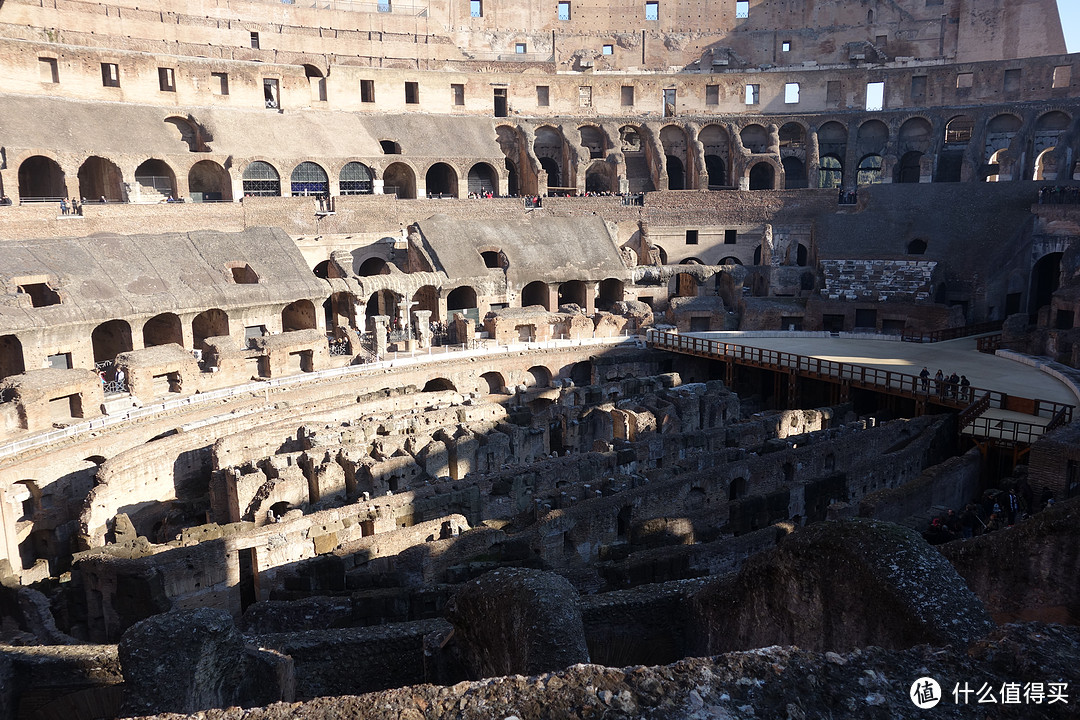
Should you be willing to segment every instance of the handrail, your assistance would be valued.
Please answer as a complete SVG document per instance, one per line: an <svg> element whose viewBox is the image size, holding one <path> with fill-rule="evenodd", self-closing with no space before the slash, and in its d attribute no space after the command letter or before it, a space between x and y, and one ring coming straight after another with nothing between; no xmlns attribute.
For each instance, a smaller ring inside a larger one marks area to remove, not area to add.
<svg viewBox="0 0 1080 720"><path fill-rule="evenodd" d="M976 341L977 350L983 353L994 354L1000 347L1003 336L1001 332L978 338Z"/></svg>
<svg viewBox="0 0 1080 720"><path fill-rule="evenodd" d="M916 334L906 332L902 334L901 340L907 342L930 343L967 337L1002 330L1002 321L990 321L982 323L939 330Z"/></svg>
<svg viewBox="0 0 1080 720"><path fill-rule="evenodd" d="M958 417L958 429L961 431L973 423L976 419L984 414L990 405L990 395L987 393L963 410Z"/></svg>

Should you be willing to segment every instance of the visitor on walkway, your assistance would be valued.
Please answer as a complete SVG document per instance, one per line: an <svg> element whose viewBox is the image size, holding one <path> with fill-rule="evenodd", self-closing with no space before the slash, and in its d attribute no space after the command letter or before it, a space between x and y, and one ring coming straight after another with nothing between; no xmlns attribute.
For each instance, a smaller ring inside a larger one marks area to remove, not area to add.
<svg viewBox="0 0 1080 720"><path fill-rule="evenodd" d="M928 393L929 389L929 380L930 374L927 367L925 365L919 374L919 376L921 379L921 388L923 393Z"/></svg>

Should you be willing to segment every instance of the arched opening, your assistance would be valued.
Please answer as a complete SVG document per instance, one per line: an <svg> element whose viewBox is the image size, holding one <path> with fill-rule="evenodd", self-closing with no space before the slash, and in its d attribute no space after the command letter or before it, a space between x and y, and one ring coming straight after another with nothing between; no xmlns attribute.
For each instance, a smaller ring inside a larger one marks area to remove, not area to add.
<svg viewBox="0 0 1080 720"><path fill-rule="evenodd" d="M739 500L745 496L746 492L746 478L738 477L732 480L728 489L728 499L733 502Z"/></svg>
<svg viewBox="0 0 1080 720"><path fill-rule="evenodd" d="M477 308L477 295L475 289L469 286L461 286L451 290L447 296L447 307L448 313L461 312Z"/></svg>
<svg viewBox="0 0 1080 720"><path fill-rule="evenodd" d="M698 281L696 277L688 273L678 273L675 278L675 297L695 297L698 293Z"/></svg>
<svg viewBox="0 0 1080 720"><path fill-rule="evenodd" d="M743 265L742 261L738 258L733 256L726 256L719 261L718 265ZM718 280L722 276L717 275Z"/></svg>
<svg viewBox="0 0 1080 720"><path fill-rule="evenodd" d="M204 342L209 338L226 336L230 334L228 314L223 310L215 308L202 312L193 319L192 324L193 343L195 348L205 351L209 349Z"/></svg>
<svg viewBox="0 0 1080 720"><path fill-rule="evenodd" d="M966 145L971 139L975 125L974 120L970 117L961 115L953 118L946 124L945 139L946 144L959 145Z"/></svg>
<svg viewBox="0 0 1080 720"><path fill-rule="evenodd" d="M908 243L907 248L907 254L912 255L921 255L925 253L927 248L927 244L925 240L919 238L915 238Z"/></svg>
<svg viewBox="0 0 1080 720"><path fill-rule="evenodd" d="M805 145L805 141L806 131L800 123L790 122L783 125L778 132L779 143L782 153L784 149L797 150L802 149Z"/></svg>
<svg viewBox="0 0 1080 720"><path fill-rule="evenodd" d="M581 146L588 150L590 159L604 158L608 146L606 135L600 128L593 126L583 126L579 128L581 140Z"/></svg>
<svg viewBox="0 0 1080 720"><path fill-rule="evenodd" d="M368 277L380 275L387 275L391 272L388 264L384 259L377 257L370 257L363 261L355 273L361 277Z"/></svg>
<svg viewBox="0 0 1080 720"><path fill-rule="evenodd" d="M721 125L709 124L702 128L697 138L703 147L706 171L708 175L708 185L710 190L719 189L730 186L727 170L727 161L730 151L730 139L727 132Z"/></svg>
<svg viewBox="0 0 1080 720"><path fill-rule="evenodd" d="M503 376L498 372L491 371L481 375L481 384L480 388L481 393L485 391L489 394L497 394L502 392L505 386L505 382Z"/></svg>
<svg viewBox="0 0 1080 720"><path fill-rule="evenodd" d="M654 243L653 246L656 250L659 256L661 266L662 265L668 265L668 255L663 247L659 245Z"/></svg>
<svg viewBox="0 0 1080 720"><path fill-rule="evenodd" d="M328 279L331 275L331 265L329 260L325 260L316 264L313 270L313 274L320 279Z"/></svg>
<svg viewBox="0 0 1080 720"><path fill-rule="evenodd" d="M1056 180L1058 176L1056 159L1053 154L1056 148L1050 147L1040 153L1035 161L1033 179L1036 181L1047 181Z"/></svg>
<svg viewBox="0 0 1080 720"><path fill-rule="evenodd" d="M768 152L770 140L769 131L761 125L757 124L751 124L742 129L740 136L743 145L750 153L763 153Z"/></svg>
<svg viewBox="0 0 1080 720"><path fill-rule="evenodd" d="M201 128L197 123L187 117L182 117L174 116L165 119L165 123L172 125L178 133L181 141L186 144L189 152L209 152L210 149L203 140Z"/></svg>
<svg viewBox="0 0 1080 720"><path fill-rule="evenodd" d="M421 392L457 391L453 382L446 378L440 378L434 378L426 382Z"/></svg>
<svg viewBox="0 0 1080 720"><path fill-rule="evenodd" d="M498 195L498 190L495 170L488 163L476 163L470 169L468 173L468 192L471 194L478 194L482 196L487 194Z"/></svg>
<svg viewBox="0 0 1080 720"><path fill-rule="evenodd" d="M898 136L900 149L904 151L917 150L924 153L931 147L933 140L933 133L931 124L923 117L913 117L902 124L899 130Z"/></svg>
<svg viewBox="0 0 1080 720"><path fill-rule="evenodd" d="M861 153L879 155L885 150L889 137L889 131L887 126L879 120L868 120L859 126L857 137L857 150Z"/></svg>
<svg viewBox="0 0 1080 720"><path fill-rule="evenodd" d="M934 182L942 183L945 182L960 182L962 179L964 150L942 150L938 155L936 173L934 177Z"/></svg>
<svg viewBox="0 0 1080 720"><path fill-rule="evenodd" d="M170 313L162 313L151 318L143 324L143 346L148 347L172 344L183 346L182 322L176 314Z"/></svg>
<svg viewBox="0 0 1080 720"><path fill-rule="evenodd" d="M20 164L18 172L18 185L21 202L66 198L67 194L65 175L58 163L47 157L38 155L28 158Z"/></svg>
<svg viewBox="0 0 1080 720"><path fill-rule="evenodd" d="M259 161L253 161L246 166L242 176L242 184L244 196L281 196L280 178L276 169L267 162Z"/></svg>
<svg viewBox="0 0 1080 720"><path fill-rule="evenodd" d="M709 189L714 190L721 189L727 186L727 182L726 167L723 159L715 155L705 155L705 161L708 178Z"/></svg>
<svg viewBox="0 0 1080 720"><path fill-rule="evenodd" d="M310 64L304 64L305 75L308 79L311 95L312 102L325 102L327 99L327 90L326 79L320 69Z"/></svg>
<svg viewBox="0 0 1080 720"><path fill-rule="evenodd" d="M759 162L751 167L749 173L749 190L771 190L775 188L775 172L773 166L767 162Z"/></svg>
<svg viewBox="0 0 1080 720"><path fill-rule="evenodd" d="M561 173L558 162L554 159L549 157L541 157L540 162L541 166L548 176L547 182L548 188L554 188L561 187Z"/></svg>
<svg viewBox="0 0 1080 720"><path fill-rule="evenodd" d="M93 200L98 200L103 197L110 202L121 202L123 198L123 183L122 174L118 166L109 160L96 156L91 156L83 163L78 172L79 192L81 198Z"/></svg>
<svg viewBox="0 0 1080 720"><path fill-rule="evenodd" d="M570 378L574 385L581 387L586 387L592 385L593 366L591 361L586 360L574 364L571 369L570 374Z"/></svg>
<svg viewBox="0 0 1080 720"><path fill-rule="evenodd" d="M439 293L437 288L432 285L426 285L419 288L412 297L413 306L412 311L430 311L430 321L439 322L441 319L439 312Z"/></svg>
<svg viewBox="0 0 1080 720"><path fill-rule="evenodd" d="M550 386L552 376L550 371L545 366L533 366L527 370L527 375L525 378L525 383L527 387L546 387Z"/></svg>
<svg viewBox="0 0 1080 720"><path fill-rule="evenodd" d="M682 260L679 264L686 265L704 265L704 262L700 258L694 257L689 257Z"/></svg>
<svg viewBox="0 0 1080 720"><path fill-rule="evenodd" d="M559 307L572 304L576 305L583 309L587 308L587 289L585 283L581 281L575 280L561 283L558 290L558 303Z"/></svg>
<svg viewBox="0 0 1080 720"><path fill-rule="evenodd" d="M399 143L393 140L384 139L379 141L381 150L385 154L401 154L401 147Z"/></svg>
<svg viewBox="0 0 1080 720"><path fill-rule="evenodd" d="M680 190L685 189L685 173L682 162L678 157L671 155L666 155L668 178L668 190Z"/></svg>
<svg viewBox="0 0 1080 720"><path fill-rule="evenodd" d="M293 302L283 308L281 315L283 332L289 332L312 329L316 329L316 317L314 304L310 300L302 299Z"/></svg>
<svg viewBox="0 0 1080 720"><path fill-rule="evenodd" d="M1034 317L1041 308L1051 303L1053 293L1059 288L1061 274L1061 261L1063 253L1058 252L1045 255L1036 262L1031 272L1031 288L1029 296L1029 314Z"/></svg>
<svg viewBox="0 0 1080 720"><path fill-rule="evenodd" d="M990 156L987 169L988 173L986 178L986 182L999 182L1001 178L1001 164L1007 151L1006 149L1002 149L995 152Z"/></svg>
<svg viewBox="0 0 1080 720"><path fill-rule="evenodd" d="M614 192L615 186L612 180L608 165L601 163L589 168L586 173L586 192L593 193L607 193Z"/></svg>
<svg viewBox="0 0 1080 720"><path fill-rule="evenodd" d="M830 155L837 159L846 157L848 132L845 126L839 122L831 121L822 125L818 130L819 155L822 157Z"/></svg>
<svg viewBox="0 0 1080 720"><path fill-rule="evenodd" d="M480 253L486 268L493 269L499 269L503 268L503 259L504 257L501 252L493 250L485 251Z"/></svg>
<svg viewBox="0 0 1080 720"><path fill-rule="evenodd" d="M878 155L866 155L860 162L857 175L857 182L860 186L880 183L882 178L882 158Z"/></svg>
<svg viewBox="0 0 1080 720"><path fill-rule="evenodd" d="M599 286L599 294L596 300L597 309L608 310L616 303L623 301L624 297L624 283L618 279L612 278L602 280Z"/></svg>
<svg viewBox="0 0 1080 720"><path fill-rule="evenodd" d="M784 169L785 177L785 189L802 189L808 186L805 164L799 158L792 156L787 156L782 159L782 165Z"/></svg>
<svg viewBox="0 0 1080 720"><path fill-rule="evenodd" d="M112 361L118 354L132 350L132 337L130 325L124 320L114 319L98 325L92 332L91 337L95 364Z"/></svg>
<svg viewBox="0 0 1080 720"><path fill-rule="evenodd" d="M213 160L204 160L196 163L191 167L188 174L189 196L192 202L215 202L232 200L232 184L228 173L223 166Z"/></svg>
<svg viewBox="0 0 1080 720"><path fill-rule="evenodd" d="M517 196L519 193L519 184L518 173L516 164L509 159L505 159L504 164L507 174L507 191L510 196Z"/></svg>
<svg viewBox="0 0 1080 720"><path fill-rule="evenodd" d="M325 196L329 194L328 176L325 170L317 163L306 161L296 166L293 170L290 177L290 191L292 195L308 195Z"/></svg>
<svg viewBox="0 0 1080 720"><path fill-rule="evenodd" d="M390 318L392 324L398 316L398 295L392 291L388 290L381 290L372 294L368 300L365 307L365 314L367 319L366 330L370 331L374 330L374 318L378 316L385 316Z"/></svg>
<svg viewBox="0 0 1080 720"><path fill-rule="evenodd" d="M624 155L625 161L625 170L628 192L635 193L652 191L654 186L648 160L642 142L642 132L640 128L630 125L619 128L620 148Z"/></svg>
<svg viewBox="0 0 1080 720"><path fill-rule="evenodd" d="M820 158L819 169L819 188L838 188L842 186L843 176L842 162L839 158L833 155L826 155Z"/></svg>
<svg viewBox="0 0 1080 720"><path fill-rule="evenodd" d="M323 302L324 319L328 331L333 333L335 338L341 339L343 336L336 331L347 327L355 326L353 296L347 292L337 292L332 294Z"/></svg>
<svg viewBox="0 0 1080 720"><path fill-rule="evenodd" d="M21 374L25 371L24 357L21 342L15 335L2 335L0 339L0 379Z"/></svg>
<svg viewBox="0 0 1080 720"><path fill-rule="evenodd" d="M348 195L364 195L373 193L373 174L369 167L359 162L348 162L341 170L339 174L339 194L343 196Z"/></svg>
<svg viewBox="0 0 1080 720"><path fill-rule="evenodd" d="M448 164L439 162L432 165L428 170L425 177L426 190L428 197L439 196L457 197L458 191L458 179L456 171Z"/></svg>
<svg viewBox="0 0 1080 720"><path fill-rule="evenodd" d="M385 194L394 194L400 199L414 199L416 195L416 181L414 172L409 166L403 163L392 163L383 173Z"/></svg>
<svg viewBox="0 0 1080 720"><path fill-rule="evenodd" d="M805 267L808 262L808 248L803 244L798 242L796 249L796 266Z"/></svg>
<svg viewBox="0 0 1080 720"><path fill-rule="evenodd" d="M138 202L147 203L159 202L177 197L175 174L171 167L164 161L159 159L150 159L145 161L136 168L135 174Z"/></svg>
<svg viewBox="0 0 1080 720"><path fill-rule="evenodd" d="M522 307L527 307L539 305L549 310L550 295L548 285L541 281L535 281L526 285L521 292L521 303Z"/></svg>
<svg viewBox="0 0 1080 720"><path fill-rule="evenodd" d="M897 177L897 183L919 183L921 176L921 161L923 153L916 151L910 151L903 155L898 166Z"/></svg>

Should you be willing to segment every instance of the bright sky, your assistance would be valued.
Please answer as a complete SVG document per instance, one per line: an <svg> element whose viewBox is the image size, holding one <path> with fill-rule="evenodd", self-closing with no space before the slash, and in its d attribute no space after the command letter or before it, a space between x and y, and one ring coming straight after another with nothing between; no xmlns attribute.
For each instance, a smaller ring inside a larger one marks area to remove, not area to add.
<svg viewBox="0 0 1080 720"><path fill-rule="evenodd" d="M1064 31L1066 44L1069 52L1080 52L1080 2L1077 0L1057 0L1061 20Z"/></svg>

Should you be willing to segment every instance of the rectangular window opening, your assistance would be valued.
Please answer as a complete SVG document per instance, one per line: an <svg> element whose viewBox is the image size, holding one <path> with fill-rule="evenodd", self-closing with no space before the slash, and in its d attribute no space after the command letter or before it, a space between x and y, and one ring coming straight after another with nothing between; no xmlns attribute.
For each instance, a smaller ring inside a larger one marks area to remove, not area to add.
<svg viewBox="0 0 1080 720"><path fill-rule="evenodd" d="M795 104L799 102L800 88L798 83L785 83L785 104Z"/></svg>
<svg viewBox="0 0 1080 720"><path fill-rule="evenodd" d="M229 95L229 91L228 74L224 72L211 72L211 93L218 95L225 96Z"/></svg>
<svg viewBox="0 0 1080 720"><path fill-rule="evenodd" d="M659 2L645 2L645 19L648 21L657 21L659 13Z"/></svg>
<svg viewBox="0 0 1080 720"><path fill-rule="evenodd" d="M71 353L60 353L47 356L46 361L48 367L56 369L72 369L72 364Z"/></svg>
<svg viewBox="0 0 1080 720"><path fill-rule="evenodd" d="M921 75L912 76L911 83L911 96L914 98L921 98L926 95L927 76Z"/></svg>
<svg viewBox="0 0 1080 720"><path fill-rule="evenodd" d="M384 13L388 13L392 12L391 0L378 0L377 7L377 12Z"/></svg>
<svg viewBox="0 0 1080 720"><path fill-rule="evenodd" d="M277 79L269 78L263 78L264 96L265 107L269 109L280 109L279 87L279 83Z"/></svg>
<svg viewBox="0 0 1080 720"><path fill-rule="evenodd" d="M1054 88L1068 88L1071 84L1072 65L1064 65L1054 67L1052 86Z"/></svg>
<svg viewBox="0 0 1080 720"><path fill-rule="evenodd" d="M841 103L842 89L841 81L835 80L837 81L827 81L826 94L826 105L830 107L839 107Z"/></svg>
<svg viewBox="0 0 1080 720"><path fill-rule="evenodd" d="M787 53L785 52L790 52L791 48L791 42L789 41L783 41L781 47L781 51Z"/></svg>
<svg viewBox="0 0 1080 720"><path fill-rule="evenodd" d="M739 19L749 18L749 0L736 0L736 10L735 17Z"/></svg>
<svg viewBox="0 0 1080 720"><path fill-rule="evenodd" d="M451 94L452 104L456 106L462 106L465 104L464 99L464 84L451 84Z"/></svg>
<svg viewBox="0 0 1080 720"><path fill-rule="evenodd" d="M956 89L967 89L973 87L973 73L958 73L956 79Z"/></svg>
<svg viewBox="0 0 1080 720"><path fill-rule="evenodd" d="M470 16L476 18L483 17L483 0L470 0Z"/></svg>
<svg viewBox="0 0 1080 720"><path fill-rule="evenodd" d="M866 97L866 111L878 111L883 109L884 103L884 94L885 82L868 82L866 88L867 88Z"/></svg>
<svg viewBox="0 0 1080 720"><path fill-rule="evenodd" d="M39 57L39 77L41 82L54 84L59 82L58 73L58 67L57 58Z"/></svg>
<svg viewBox="0 0 1080 720"><path fill-rule="evenodd" d="M613 55L613 45L609 44L604 44L602 47L602 54L607 56Z"/></svg>
<svg viewBox="0 0 1080 720"><path fill-rule="evenodd" d="M579 107L587 108L592 107L592 86L579 86Z"/></svg>
<svg viewBox="0 0 1080 720"><path fill-rule="evenodd" d="M540 107L545 107L549 106L549 86L536 86L537 104Z"/></svg>
<svg viewBox="0 0 1080 720"><path fill-rule="evenodd" d="M104 87L120 87L118 65L114 63L101 63L102 81Z"/></svg>
<svg viewBox="0 0 1080 720"><path fill-rule="evenodd" d="M1020 90L1021 70L1019 69L1008 69L1004 71L1003 82L1003 90L1006 92L1014 92Z"/></svg>
<svg viewBox="0 0 1080 720"><path fill-rule="evenodd" d="M635 92L634 86L621 86L621 106L634 106Z"/></svg>
<svg viewBox="0 0 1080 720"><path fill-rule="evenodd" d="M371 103L375 102L374 81L372 80L360 80L360 88L361 102L366 103Z"/></svg>
<svg viewBox="0 0 1080 720"><path fill-rule="evenodd" d="M755 105L759 103L760 86L757 84L747 84L745 87L745 105Z"/></svg>
<svg viewBox="0 0 1080 720"><path fill-rule="evenodd" d="M677 106L677 94L676 89L673 88L663 89L663 117L672 117L676 116Z"/></svg>
<svg viewBox="0 0 1080 720"><path fill-rule="evenodd" d="M698 230L685 230L685 243L688 245L698 245Z"/></svg>
<svg viewBox="0 0 1080 720"><path fill-rule="evenodd" d="M515 43L515 54L525 54L527 51L527 43Z"/></svg>
<svg viewBox="0 0 1080 720"><path fill-rule="evenodd" d="M706 105L719 105L719 85L706 85Z"/></svg>
<svg viewBox="0 0 1080 720"><path fill-rule="evenodd" d="M494 113L496 117L508 117L508 107L507 88L495 88L493 92L494 108Z"/></svg>
<svg viewBox="0 0 1080 720"><path fill-rule="evenodd" d="M158 68L159 86L159 90L163 92L175 92L176 88L175 85L174 68L161 68Z"/></svg>
<svg viewBox="0 0 1080 720"><path fill-rule="evenodd" d="M405 82L405 104L419 104L419 87L418 82Z"/></svg>
<svg viewBox="0 0 1080 720"><path fill-rule="evenodd" d="M558 20L563 21L569 21L571 17L571 2L564 0L559 2L558 3L557 8L558 16Z"/></svg>
<svg viewBox="0 0 1080 720"><path fill-rule="evenodd" d="M251 48L256 49L260 49L260 37L258 32L250 32L250 42Z"/></svg>
<svg viewBox="0 0 1080 720"><path fill-rule="evenodd" d="M728 245L732 245L737 243L737 230L732 229L728 229L724 231L724 244Z"/></svg>

